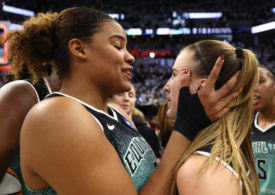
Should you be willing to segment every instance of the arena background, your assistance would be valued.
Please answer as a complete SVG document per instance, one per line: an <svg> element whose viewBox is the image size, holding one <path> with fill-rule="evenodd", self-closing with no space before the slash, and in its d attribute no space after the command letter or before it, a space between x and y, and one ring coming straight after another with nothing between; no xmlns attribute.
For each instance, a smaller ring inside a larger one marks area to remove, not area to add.
<svg viewBox="0 0 275 195"><path fill-rule="evenodd" d="M250 49L256 53L260 62L275 71L275 0L218 0L214 1L196 0L108 0L66 0L62 1L52 0L6 0L1 2L0 21L0 29L2 34L9 30L19 28L23 20L30 16L21 15L25 10L13 9L19 11L19 14L11 13L12 8L14 7L28 10L35 15L39 12L56 11L61 11L62 9L74 6L87 6L102 10L114 17L125 28L128 39L128 49L136 59L134 66L133 84L135 85L137 92L137 106L143 110L150 121L156 111L158 106L166 96L162 88L171 75L169 66L173 65L174 60L181 47L192 42L203 39L216 39L228 42L236 46ZM5 46L1 45L1 53L0 66L1 70L0 77L11 70L5 58Z"/></svg>

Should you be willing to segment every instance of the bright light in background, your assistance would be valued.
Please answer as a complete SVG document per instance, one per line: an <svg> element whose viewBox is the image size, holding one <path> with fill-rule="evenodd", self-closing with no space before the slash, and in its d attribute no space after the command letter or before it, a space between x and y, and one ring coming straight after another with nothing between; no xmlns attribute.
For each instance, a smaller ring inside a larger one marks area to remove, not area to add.
<svg viewBox="0 0 275 195"><path fill-rule="evenodd" d="M149 56L152 58L156 57L155 56L155 53L154 52L150 52Z"/></svg>
<svg viewBox="0 0 275 195"><path fill-rule="evenodd" d="M142 35L142 30L139 28L129 28L131 29L124 30L126 31L126 35Z"/></svg>
<svg viewBox="0 0 275 195"><path fill-rule="evenodd" d="M251 29L251 33L254 34L267 31L275 29L275 21L271 22L255 26L254 25Z"/></svg>
<svg viewBox="0 0 275 195"><path fill-rule="evenodd" d="M170 35L171 33L171 29L169 28L158 28L156 33L158 34L156 35Z"/></svg>
<svg viewBox="0 0 275 195"><path fill-rule="evenodd" d="M125 19L125 15L123 13L121 14L115 13L111 13L107 15L111 16L113 19L120 20L118 19L123 20Z"/></svg>
<svg viewBox="0 0 275 195"><path fill-rule="evenodd" d="M275 13L275 7L273 7L272 9L271 7L271 12L274 13Z"/></svg>
<svg viewBox="0 0 275 195"><path fill-rule="evenodd" d="M16 14L20 15L29 16L33 16L35 15L33 11L28 10L15 7L6 5L4 4L2 8L3 11Z"/></svg>
<svg viewBox="0 0 275 195"><path fill-rule="evenodd" d="M114 19L119 19L119 14L113 13L111 14L107 14L110 16Z"/></svg>
<svg viewBox="0 0 275 195"><path fill-rule="evenodd" d="M183 17L187 19L211 19L223 17L221 16L223 15L222 12L188 12L190 13L186 12L184 14L183 12Z"/></svg>

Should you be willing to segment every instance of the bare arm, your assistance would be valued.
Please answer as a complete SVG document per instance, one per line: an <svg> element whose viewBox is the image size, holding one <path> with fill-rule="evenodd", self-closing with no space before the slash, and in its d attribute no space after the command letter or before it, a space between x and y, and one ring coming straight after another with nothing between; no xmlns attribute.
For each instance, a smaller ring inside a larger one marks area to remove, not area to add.
<svg viewBox="0 0 275 195"><path fill-rule="evenodd" d="M14 154L15 154L16 150L19 146L19 137L22 124L27 113L34 104L38 102L37 97L32 87L24 81L16 81L9 83L4 86L0 89L0 160L0 184L3 177L11 161Z"/></svg>

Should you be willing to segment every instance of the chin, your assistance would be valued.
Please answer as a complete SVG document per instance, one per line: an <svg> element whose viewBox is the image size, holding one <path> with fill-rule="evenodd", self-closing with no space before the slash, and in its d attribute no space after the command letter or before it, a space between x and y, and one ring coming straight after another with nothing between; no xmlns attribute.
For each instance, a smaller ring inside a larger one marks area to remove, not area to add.
<svg viewBox="0 0 275 195"><path fill-rule="evenodd" d="M123 92L130 91L132 86L131 87L131 83L129 82L125 83L123 83L122 88L123 88Z"/></svg>
<svg viewBox="0 0 275 195"><path fill-rule="evenodd" d="M256 110L257 112L261 111L262 107L261 109L261 106L256 105L255 107L255 104L253 108L255 112Z"/></svg>
<svg viewBox="0 0 275 195"><path fill-rule="evenodd" d="M130 84L126 85L128 84L123 84L123 86L122 84L118 90L117 89L118 93L117 91L116 94L130 91L131 89L131 85Z"/></svg>
<svg viewBox="0 0 275 195"><path fill-rule="evenodd" d="M176 113L175 113L169 108L167 111L167 117L170 119L174 119L175 121L176 117Z"/></svg>

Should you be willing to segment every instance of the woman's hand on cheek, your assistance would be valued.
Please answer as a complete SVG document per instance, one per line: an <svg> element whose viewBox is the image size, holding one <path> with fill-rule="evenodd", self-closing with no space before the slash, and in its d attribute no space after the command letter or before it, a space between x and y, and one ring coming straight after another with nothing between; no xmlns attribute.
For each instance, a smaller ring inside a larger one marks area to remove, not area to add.
<svg viewBox="0 0 275 195"><path fill-rule="evenodd" d="M190 72L190 68L188 67L186 67L180 71L179 75L175 77L175 82L177 86L178 89L181 89L183 87L189 87L191 76Z"/></svg>
<svg viewBox="0 0 275 195"><path fill-rule="evenodd" d="M236 72L236 74L230 78L230 80L225 83L219 90L214 90L215 83L218 77L224 61L224 57L220 56L217 60L214 67L211 72L204 86L199 89L198 94L199 98L207 116L212 122L216 121L229 111L229 107L226 107L231 101L241 93L241 90L234 93L230 93L230 92L236 83L237 82L240 71Z"/></svg>
<svg viewBox="0 0 275 195"><path fill-rule="evenodd" d="M176 83L177 82L180 92L179 90L179 95L177 111L177 115L174 127L174 131L175 130L179 132L189 140L192 141L195 137L199 131L211 124L211 122L207 117L203 107L200 101L197 93L193 94L191 94L189 89L190 77L190 69L188 69L180 73L177 77L177 81L175 80Z"/></svg>

